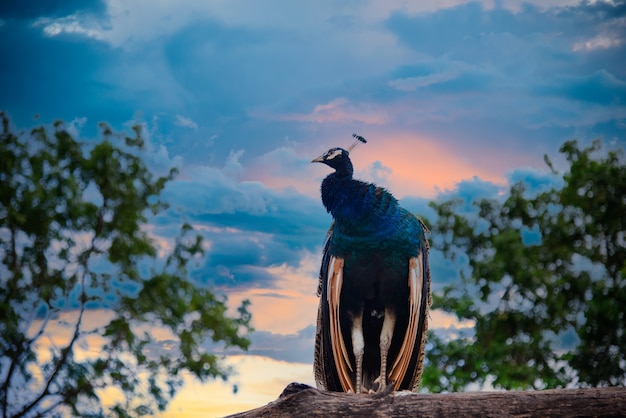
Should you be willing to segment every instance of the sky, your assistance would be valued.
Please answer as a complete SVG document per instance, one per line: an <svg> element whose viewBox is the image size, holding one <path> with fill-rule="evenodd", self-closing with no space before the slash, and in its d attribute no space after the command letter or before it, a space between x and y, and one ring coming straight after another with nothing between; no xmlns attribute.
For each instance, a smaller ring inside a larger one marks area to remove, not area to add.
<svg viewBox="0 0 626 418"><path fill-rule="evenodd" d="M143 125L147 143L144 158L153 172L162 173L174 165L181 173L163 192L171 208L149 222L150 234L163 251L170 246L184 218L206 239L207 256L191 273L192 279L228 295L231 306L250 298L255 331L248 353L229 353L225 361L238 369L231 381L201 384L190 379L161 417L225 415L270 403L292 380L313 385L312 363L317 281L323 240L331 219L320 202L319 187L329 168L309 161L333 146L349 147L353 131L369 139L351 153L356 177L388 188L407 209L426 217L433 216L427 202L436 199L499 196L511 182L522 180L538 185L554 182L542 159L547 153L559 164L558 149L565 140L577 139L584 145L599 137L612 147L626 147L626 1L477 1L275 0L184 0L53 0L37 2L0 2L0 106L19 130L63 119L74 133L86 138L97 137L97 123L104 120L116 130L128 130L134 123ZM455 268L436 251L431 254L433 292L458 279ZM433 311L431 328L453 333L472 325Z"/></svg>

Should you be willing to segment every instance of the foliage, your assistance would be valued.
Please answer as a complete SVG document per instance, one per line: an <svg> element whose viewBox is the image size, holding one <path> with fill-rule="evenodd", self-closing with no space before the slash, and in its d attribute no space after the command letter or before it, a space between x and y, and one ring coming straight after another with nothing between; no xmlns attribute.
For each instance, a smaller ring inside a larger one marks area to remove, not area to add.
<svg viewBox="0 0 626 418"><path fill-rule="evenodd" d="M468 265L460 269L461 285L446 287L441 294L435 296L433 306L474 322L474 335L446 341L431 334L423 385L433 391L458 391L473 383L482 386L487 382L504 389L549 388L569 386L609 386L626 384L626 236L626 167L622 150L606 151L599 140L582 150L575 140L565 143L560 149L569 166L563 177L564 185L532 194L524 183L513 184L506 199L484 199L474 203L475 212L463 213L460 201L454 200L430 204L437 212L437 221L432 227L434 245L453 261L467 258ZM546 162L556 176L552 162L546 157Z"/></svg>
<svg viewBox="0 0 626 418"><path fill-rule="evenodd" d="M0 113L2 124L0 139L0 255L2 262L0 269L0 409L2 417L43 416L138 416L164 409L180 385L185 372L203 380L217 377L226 379L230 372L218 356L201 347L207 338L225 345L247 348L250 316L245 301L234 318L227 316L225 298L216 297L209 289L196 286L187 279L189 262L203 254L201 236L194 237L190 226L184 225L170 255L163 261L157 255L157 248L147 233L147 216L166 207L159 194L176 173L173 169L167 176L155 178L140 157L144 141L137 126L132 137L115 134L101 123L102 140L97 143L81 143L74 138L62 122L56 122L53 129L38 127L27 133L12 133L7 116ZM155 329L170 333L172 347L165 348L149 334ZM97 314L107 320L94 327L89 325Z"/></svg>

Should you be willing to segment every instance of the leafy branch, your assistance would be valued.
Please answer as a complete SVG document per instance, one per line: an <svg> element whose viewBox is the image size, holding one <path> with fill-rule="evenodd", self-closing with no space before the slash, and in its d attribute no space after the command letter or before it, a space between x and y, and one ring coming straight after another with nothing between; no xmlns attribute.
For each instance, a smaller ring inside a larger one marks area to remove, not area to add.
<svg viewBox="0 0 626 418"><path fill-rule="evenodd" d="M164 409L182 383L181 372L188 371L200 379L220 377L226 379L230 373L217 356L202 347L207 339L246 349L249 343L250 317L245 301L233 318L227 314L226 299L188 279L188 262L203 255L201 236L192 236L193 229L185 223L171 253L162 264L146 227L148 220L168 206L161 198L161 192L177 173L175 169L156 179L141 158L144 143L140 127L133 128L133 136L117 135L105 124L100 125L103 138L100 142L78 142L65 128L62 122L55 123L52 131L42 126L27 132L13 133L6 115L1 114L0 153L0 255L2 262L0 281L0 307L5 318L0 329L0 408L3 418L33 416L137 416ZM170 330L177 345L166 354L158 355L159 345L147 331L140 332L148 326L161 326ZM62 324L58 316L76 312L68 339L59 349L52 341L50 324ZM113 317L109 322L88 331L83 324L93 308L104 310ZM76 357L81 345L96 335L105 340L98 355ZM121 388L122 400L104 411L99 390L111 387ZM151 262L164 267L147 272L142 268Z"/></svg>

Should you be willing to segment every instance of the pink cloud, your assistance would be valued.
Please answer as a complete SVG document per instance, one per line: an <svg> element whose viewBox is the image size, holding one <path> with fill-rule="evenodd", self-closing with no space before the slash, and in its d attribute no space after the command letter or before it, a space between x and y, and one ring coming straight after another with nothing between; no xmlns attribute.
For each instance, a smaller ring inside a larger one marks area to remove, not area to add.
<svg viewBox="0 0 626 418"><path fill-rule="evenodd" d="M535 165L540 161L528 154L521 154L513 150L494 148L487 154L482 146L479 150L471 144L452 145L438 139L405 132L372 132L366 145L359 147L352 152L351 156L355 169L355 177L367 181L375 181L378 185L388 188L396 197L415 196L433 198L442 190L452 189L461 181L477 177L482 180L504 185L506 181L506 174L510 169L522 166Z"/></svg>
<svg viewBox="0 0 626 418"><path fill-rule="evenodd" d="M353 103L344 98L336 98L327 103L316 105L310 113L290 113L274 115L257 112L253 112L252 116L261 118L285 121L313 122L322 124L331 123L362 123L368 125L381 125L388 122L388 116L386 111L377 105L366 103Z"/></svg>
<svg viewBox="0 0 626 418"><path fill-rule="evenodd" d="M370 181L387 188L397 197L416 196L434 199L440 191L454 189L459 182L477 177L484 181L489 181L499 185L506 185L506 176L512 169L524 166L544 168L541 150L525 148L500 147L497 143L490 147L475 144L470 133L465 141L451 141L446 138L431 137L408 131L399 131L388 125L354 128L357 132L364 135L368 140L367 144L361 145L351 152L356 178L366 181ZM318 199L321 181L332 171L321 164L309 164L310 160L333 146L349 147L353 139L349 137L339 137L331 133L325 136L323 149L318 142L315 150L306 145L291 144L276 149L251 162L245 169L244 179L262 182L265 186L276 189L294 188L299 192ZM352 130L343 124L335 131L344 135ZM394 115L403 110L399 109L389 109ZM321 105L332 109L331 104Z"/></svg>
<svg viewBox="0 0 626 418"><path fill-rule="evenodd" d="M465 150L451 148L438 140L410 133L393 133L381 131L368 134L368 143L360 146L350 153L355 169L355 178L373 182L390 190L396 197L413 196L432 198L441 190L454 188L458 182L477 176L482 179L496 183L504 183L505 165L501 161L496 164L484 164L483 159L477 159ZM302 176L288 178L282 177L274 178L266 172L263 182L271 186L297 185L298 190L312 196L319 196L320 183L330 170L322 165L318 165L303 171ZM335 145L347 147L350 141L343 141L347 143Z"/></svg>

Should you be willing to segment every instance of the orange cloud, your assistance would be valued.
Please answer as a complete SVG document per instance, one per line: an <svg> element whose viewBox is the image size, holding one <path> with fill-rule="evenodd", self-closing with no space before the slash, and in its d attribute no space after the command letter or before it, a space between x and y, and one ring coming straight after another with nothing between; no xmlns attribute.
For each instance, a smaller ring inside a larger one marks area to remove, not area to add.
<svg viewBox="0 0 626 418"><path fill-rule="evenodd" d="M275 400L285 387L293 381L315 386L311 363L291 363L260 356L246 355L237 355L225 357L225 365L234 367L235 373L227 383L215 380L202 383L188 373L183 373L184 385L168 406L167 410L159 415L164 418L185 416L190 417L223 416L256 408ZM268 268L279 278L277 289L256 289L238 294L235 298L252 297L255 326L259 329L285 333L294 332L315 321L318 299L315 295L316 281L312 270L317 270L317 259L307 253L298 267L294 268L283 265ZM472 321L459 322L455 316L436 310L431 312L430 328L465 328L474 326ZM77 357L98 357L103 341L99 335L89 335L77 348ZM51 322L52 340L62 343L69 338L67 328L62 325L63 320L71 321L75 319L77 312L60 313L60 319ZM102 309L86 312L84 319L85 328L92 329L101 326L114 316L112 311ZM105 406L109 406L122 398L122 394L117 388L106 388L98 391ZM170 338L172 333L165 328L152 326L137 331L147 330L158 340ZM38 346L38 354L44 354L50 346ZM233 394L232 385L237 384L238 392Z"/></svg>
<svg viewBox="0 0 626 418"><path fill-rule="evenodd" d="M188 375L184 377L185 382L184 386L172 401L163 415L164 418L183 416L191 418L195 417L222 416L257 408L275 400L285 387L291 382L297 382L315 386L312 364L290 363L259 356L244 355L226 357L226 364L235 367L237 374L231 378L229 382L213 381L204 384ZM430 315L430 328L465 328L474 326L473 321L467 321L459 322L454 316L435 309ZM233 383L238 385L238 393L234 394L232 390Z"/></svg>
<svg viewBox="0 0 626 418"><path fill-rule="evenodd" d="M273 288L253 288L230 292L228 296L231 306L238 306L242 300L248 299L252 302L250 307L254 328L278 334L292 334L315 322L317 312L318 298L316 294L318 270L318 260L311 254L305 254L301 260L300 265L296 268L285 265L267 267L267 272L276 277Z"/></svg>
<svg viewBox="0 0 626 418"><path fill-rule="evenodd" d="M443 328L444 329L454 328L457 329L469 328L473 328L476 322L472 320L467 320L459 321L456 315L451 314L445 312L441 310L431 310L429 314L429 329Z"/></svg>
<svg viewBox="0 0 626 418"><path fill-rule="evenodd" d="M355 177L367 181L374 181L392 191L396 197L400 198L408 195L432 198L441 190L454 188L459 181L477 176L482 179L498 183L504 183L503 173L493 166L487 166L458 151L450 148L434 139L408 133L379 132L373 134L381 139L371 140L365 145L358 147L350 154L355 168ZM377 160L391 172L383 173L382 178L374 179L368 171Z"/></svg>
<svg viewBox="0 0 626 418"><path fill-rule="evenodd" d="M204 384L186 374L184 386L172 401L165 412L159 415L166 418L183 416L189 418L213 416L224 416L257 408L275 400L289 383L296 381L314 386L312 364L290 363L257 356L229 356L227 360L227 364L234 367L239 373L231 378L229 382L213 381ZM232 393L232 384L237 384L238 388L237 394Z"/></svg>

